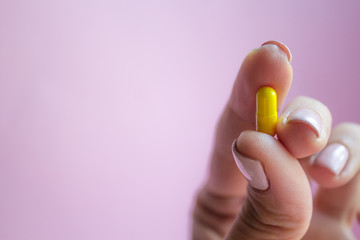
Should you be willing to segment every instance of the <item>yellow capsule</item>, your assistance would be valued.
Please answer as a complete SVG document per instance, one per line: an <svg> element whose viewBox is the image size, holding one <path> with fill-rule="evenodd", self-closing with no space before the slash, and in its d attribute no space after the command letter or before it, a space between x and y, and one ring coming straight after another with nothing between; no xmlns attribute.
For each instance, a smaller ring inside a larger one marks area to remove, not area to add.
<svg viewBox="0 0 360 240"><path fill-rule="evenodd" d="M275 130L277 119L277 97L276 93L274 89L266 86L261 88L257 91L256 98L256 130L260 132L266 133L272 136L276 135L275 134Z"/></svg>

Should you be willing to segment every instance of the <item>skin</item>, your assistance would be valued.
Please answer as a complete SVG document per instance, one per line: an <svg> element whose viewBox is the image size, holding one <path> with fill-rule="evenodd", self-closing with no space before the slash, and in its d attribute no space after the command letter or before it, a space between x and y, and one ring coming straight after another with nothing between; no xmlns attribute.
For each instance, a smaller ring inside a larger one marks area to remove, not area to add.
<svg viewBox="0 0 360 240"><path fill-rule="evenodd" d="M278 94L278 108L279 110L289 90L293 76L289 51L280 43L272 42L250 52L242 64L237 77L230 97L218 122L211 158L208 178L196 196L196 203L193 213L193 239L290 239L355 239L351 227L357 216L360 200L360 143L360 126L353 123L343 123L332 129L331 113L325 105L314 99L303 97L292 100L280 115L277 125L277 139L255 131L255 94L260 87L266 85L273 87ZM260 161L265 170L270 186L267 190L263 191L252 188L237 168L231 152L231 143L237 138L236 147L238 152L247 157ZM341 143L349 150L349 160L338 176L323 167L312 164L311 158L330 143ZM281 121L291 112L300 108L311 109L320 116L322 125L320 135L315 134L314 129L305 123ZM313 196L310 186L312 179L320 185L317 191Z"/></svg>

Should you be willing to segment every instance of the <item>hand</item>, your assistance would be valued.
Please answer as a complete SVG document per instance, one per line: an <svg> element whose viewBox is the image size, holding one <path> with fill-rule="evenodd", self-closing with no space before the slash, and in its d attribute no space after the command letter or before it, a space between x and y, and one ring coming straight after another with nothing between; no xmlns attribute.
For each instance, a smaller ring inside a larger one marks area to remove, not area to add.
<svg viewBox="0 0 360 240"><path fill-rule="evenodd" d="M351 231L351 227L356 216L360 201L360 126L350 123L343 123L331 130L331 114L326 106L314 99L303 97L296 98L287 105L279 117L276 129L278 139L255 131L255 95L257 90L264 85L273 87L277 91L279 109L287 94L292 80L291 53L282 43L271 41L249 53L241 66L230 97L217 126L208 179L198 194L193 216L193 239L264 239L268 240L295 239L355 239ZM320 185L316 193L312 197L310 181L314 180ZM237 139L233 147L236 160L242 171L243 176L236 165L231 149L234 139Z"/></svg>

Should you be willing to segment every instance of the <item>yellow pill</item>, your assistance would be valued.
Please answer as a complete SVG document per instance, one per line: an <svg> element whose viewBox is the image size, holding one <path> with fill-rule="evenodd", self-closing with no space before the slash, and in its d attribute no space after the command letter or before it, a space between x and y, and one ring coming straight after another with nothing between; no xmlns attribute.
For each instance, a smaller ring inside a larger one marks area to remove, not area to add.
<svg viewBox="0 0 360 240"><path fill-rule="evenodd" d="M276 93L274 89L266 86L261 88L257 91L256 98L256 131L261 132L274 136L275 135L275 131L277 119L277 97Z"/></svg>

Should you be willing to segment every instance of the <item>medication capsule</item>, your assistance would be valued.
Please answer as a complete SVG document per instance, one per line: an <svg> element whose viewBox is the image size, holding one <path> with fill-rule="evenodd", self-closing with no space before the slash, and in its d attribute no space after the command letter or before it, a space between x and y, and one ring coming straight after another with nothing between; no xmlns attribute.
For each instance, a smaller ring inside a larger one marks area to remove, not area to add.
<svg viewBox="0 0 360 240"><path fill-rule="evenodd" d="M277 96L275 90L270 87L266 86L261 88L257 91L256 98L256 131L265 133L273 136L275 135L275 131L277 119Z"/></svg>

